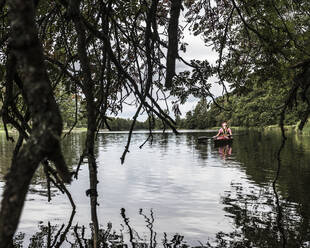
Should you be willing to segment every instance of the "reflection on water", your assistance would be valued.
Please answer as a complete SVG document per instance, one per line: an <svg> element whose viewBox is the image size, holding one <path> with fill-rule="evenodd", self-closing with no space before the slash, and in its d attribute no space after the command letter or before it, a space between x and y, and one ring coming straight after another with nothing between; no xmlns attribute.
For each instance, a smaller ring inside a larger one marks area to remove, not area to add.
<svg viewBox="0 0 310 248"><path fill-rule="evenodd" d="M112 223L108 223L105 229L101 228L99 231L99 242L98 247L128 247L128 243L133 247L156 247L161 244L164 247L189 247L184 240L184 236L176 234L169 240L165 232L163 240L158 240L156 231L152 228L155 220L151 209L149 216L140 209L139 214L144 217L149 237L142 236L131 226L129 218L125 215L125 209L121 209L121 213L124 223L118 234L112 230ZM73 211L68 224L62 224L61 226L53 225L49 222L46 226L41 223L38 226L38 230L30 239L28 247L44 248L47 247L61 247L65 246L76 247L92 247L92 238L87 238L85 235L85 226L80 226L77 224L72 228L72 222L75 212ZM24 243L25 233L20 232L15 235L13 242L13 247L22 247Z"/></svg>
<svg viewBox="0 0 310 248"><path fill-rule="evenodd" d="M276 155L280 142L280 136L276 133L260 133L252 132L247 135L236 136L233 145L215 148L211 142L201 143L197 142L198 133L183 133L178 136L169 133L163 134L154 134L152 145L147 142L142 149L138 149L148 136L144 133L133 134L130 152L126 158L125 164L121 165L120 160L127 138L127 133L99 133L96 151L98 166L98 187L99 199L98 216L101 226L102 245L116 246L125 244L140 247L185 247L186 245L212 247L282 247L277 219L278 215L272 184L277 166ZM52 188L53 195L51 203L46 202L46 184L43 171L39 171L33 180L15 242L29 247L49 247L48 244L62 244L58 247L87 247L91 240L89 223L90 219L89 201L85 193L88 188L88 172L86 164L82 164L78 179L68 186L77 207L76 213L72 214L71 205L67 198L56 189ZM291 136L288 140L283 152L281 173L277 183L277 187L283 217L282 221L287 241L287 247L310 247L310 197L308 193L310 178L310 138ZM74 169L83 150L84 134L74 134L62 141L68 164ZM1 181L8 168L13 145L6 143L2 134L0 142Z"/></svg>
<svg viewBox="0 0 310 248"><path fill-rule="evenodd" d="M226 145L219 146L218 149L219 153L224 160L232 154L232 146L230 144L226 144Z"/></svg>

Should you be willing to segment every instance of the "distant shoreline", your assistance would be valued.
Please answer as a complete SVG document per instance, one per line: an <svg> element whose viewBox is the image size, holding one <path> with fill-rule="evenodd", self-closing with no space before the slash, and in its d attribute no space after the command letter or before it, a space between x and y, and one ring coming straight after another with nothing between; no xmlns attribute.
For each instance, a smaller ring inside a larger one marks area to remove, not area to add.
<svg viewBox="0 0 310 248"><path fill-rule="evenodd" d="M278 125L268 125L270 126L256 127L240 127L232 126L231 128L233 132L245 131L252 130L256 130L267 131L271 130L280 131L280 126ZM310 136L310 124L309 124L304 127L303 131L299 131L297 125L298 124L294 125L285 125L284 127L286 132L293 132L300 135ZM177 129L180 133L184 133L205 132L215 132L221 127L210 127L212 128L204 129ZM126 133L130 131L128 130L114 130L110 131L107 129L102 129L98 131L100 132L98 133ZM87 128L85 127L81 127L77 128L73 128L70 133L78 133L87 132ZM137 133L142 133L149 132L149 130L147 129L138 129L140 130L135 130L132 132ZM163 130L155 129L151 131L154 133L159 133L163 132ZM14 129L8 129L9 134L10 133L16 133L18 132ZM64 134L68 133L70 129L66 127L63 131L63 135ZM164 131L167 133L172 133L172 129L168 129ZM2 128L0 128L0 134L5 133L5 130Z"/></svg>

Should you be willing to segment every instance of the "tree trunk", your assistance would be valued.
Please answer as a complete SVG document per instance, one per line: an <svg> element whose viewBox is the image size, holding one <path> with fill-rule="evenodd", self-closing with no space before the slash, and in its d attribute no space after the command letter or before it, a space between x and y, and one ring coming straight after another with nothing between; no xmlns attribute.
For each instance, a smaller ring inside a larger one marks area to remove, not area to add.
<svg viewBox="0 0 310 248"><path fill-rule="evenodd" d="M82 84L82 90L85 95L86 99L87 109L87 130L86 145L85 149L88 160L90 187L87 191L90 197L91 212L91 216L93 227L93 247L97 248L99 244L98 238L99 232L99 226L97 214L97 186L98 182L97 177L97 167L96 160L94 152L95 141L95 137L97 126L97 111L94 94L94 83L91 76L91 72L89 59L87 53L87 46L86 39L85 28L80 15L79 5L79 1L69 1L68 12L72 19L77 33L78 53L79 58L82 70L83 79Z"/></svg>
<svg viewBox="0 0 310 248"><path fill-rule="evenodd" d="M0 214L0 248L7 248L12 242L13 236L17 228L28 189L32 178L41 161L46 158L54 162L58 172L65 182L71 182L71 177L67 168L61 151L60 142L60 137L62 130L62 122L59 110L53 95L52 89L44 65L43 54L41 45L39 41L34 19L34 4L32 0L9 0L11 28L11 36L10 47L15 56L24 76L23 80L25 94L27 98L33 124L30 138L13 160L10 170L6 178L6 184L4 190Z"/></svg>

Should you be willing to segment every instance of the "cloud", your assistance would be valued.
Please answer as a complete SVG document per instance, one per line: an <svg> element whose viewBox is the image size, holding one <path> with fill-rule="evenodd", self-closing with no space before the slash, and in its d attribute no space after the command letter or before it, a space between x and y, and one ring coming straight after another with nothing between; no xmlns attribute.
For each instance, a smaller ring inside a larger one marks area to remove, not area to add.
<svg viewBox="0 0 310 248"><path fill-rule="evenodd" d="M205 45L203 39L199 36L195 36L192 34L187 30L185 30L184 35L184 42L188 43L187 47L186 48L186 53L180 53L181 56L188 61L192 59L202 60L206 60L211 64L215 64L216 61L218 57L218 54L214 51L213 51L211 47Z"/></svg>
<svg viewBox="0 0 310 248"><path fill-rule="evenodd" d="M211 64L215 64L218 58L218 54L209 46L205 46L202 36L194 36L187 27L184 31L184 37L183 42L187 42L186 53L180 52L180 56L184 59L189 62L193 59L202 60L207 60ZM181 112L183 118L187 112L194 109L199 100L191 95L187 101L187 102L179 106ZM223 89L220 85L216 83L219 80L215 77L210 77L208 81L211 83L211 92L215 97L222 95ZM124 118L131 118L135 115L136 107L132 106L124 106L123 112L117 116ZM176 67L176 71L180 72L190 68L182 62L177 60ZM139 116L138 120L143 121L147 119L147 114L145 113ZM158 101L158 103L164 110L166 107L165 101ZM173 98L172 97L168 103L169 108L171 112ZM172 112L170 116L173 116ZM182 19L184 20L184 16Z"/></svg>

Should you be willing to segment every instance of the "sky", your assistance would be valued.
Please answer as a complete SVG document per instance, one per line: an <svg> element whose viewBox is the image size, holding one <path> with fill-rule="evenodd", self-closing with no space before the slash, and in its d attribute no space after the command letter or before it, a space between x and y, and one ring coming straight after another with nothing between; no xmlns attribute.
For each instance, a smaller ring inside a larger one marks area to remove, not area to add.
<svg viewBox="0 0 310 248"><path fill-rule="evenodd" d="M187 62L193 59L202 60L207 60L211 64L215 64L218 54L209 47L205 46L203 39L199 36L195 36L187 29L184 30L184 37L183 41L189 44L186 48L186 53L180 52L180 54ZM194 109L199 100L191 95L188 100L185 104L179 106L181 113L181 117L185 117L185 114L189 111ZM123 112L118 115L118 117L125 118L131 118L135 115L136 107L132 106L124 106ZM215 77L210 77L209 79L210 83L213 83L211 88L211 92L216 96L220 96L222 93L222 87L214 83L218 79ZM176 66L176 71L183 71L187 67L182 63L177 61ZM138 117L138 120L143 121L148 117L145 113ZM165 103L159 103L161 107L165 108ZM172 106L171 102L168 102L169 109L171 110L171 106ZM181 19L185 19L182 16Z"/></svg>

